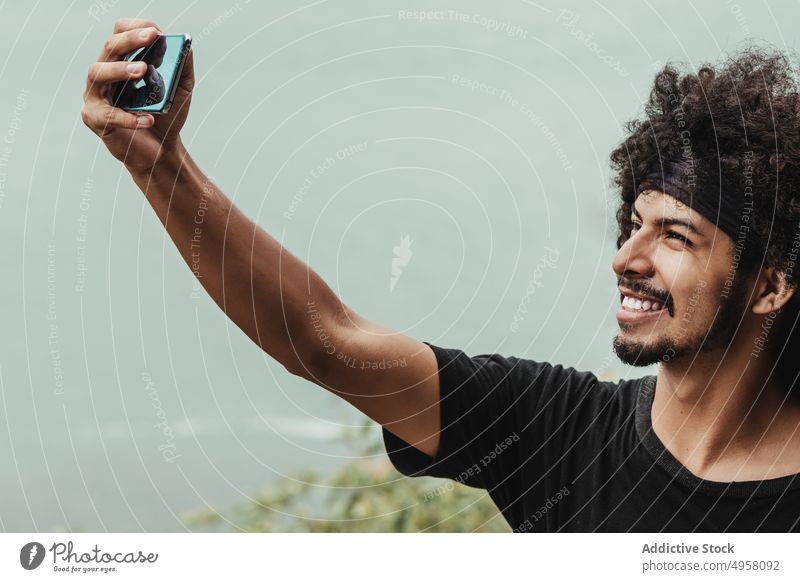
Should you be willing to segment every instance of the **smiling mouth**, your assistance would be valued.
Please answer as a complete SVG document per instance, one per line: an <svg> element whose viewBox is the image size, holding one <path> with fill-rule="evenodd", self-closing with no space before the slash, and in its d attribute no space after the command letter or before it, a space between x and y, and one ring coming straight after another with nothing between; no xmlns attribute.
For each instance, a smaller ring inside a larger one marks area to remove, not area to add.
<svg viewBox="0 0 800 582"><path fill-rule="evenodd" d="M657 312L665 310L665 304L653 299L642 299L637 297L627 296L623 294L621 304L622 309L626 311L643 313L652 312Z"/></svg>
<svg viewBox="0 0 800 582"><path fill-rule="evenodd" d="M643 300L636 298L624 297L622 301L623 303L616 315L617 322L622 330L630 329L630 326L638 324L644 324L648 322L656 323L664 319L668 309L658 302L654 302L651 300ZM646 303L650 303L649 308L645 309Z"/></svg>
<svg viewBox="0 0 800 582"><path fill-rule="evenodd" d="M623 285L619 285L620 299L621 305L616 317L619 324L624 327L624 326L646 321L660 321L665 313L671 317L673 316L673 309L668 300L664 300L658 299L652 296L645 295L629 289Z"/></svg>

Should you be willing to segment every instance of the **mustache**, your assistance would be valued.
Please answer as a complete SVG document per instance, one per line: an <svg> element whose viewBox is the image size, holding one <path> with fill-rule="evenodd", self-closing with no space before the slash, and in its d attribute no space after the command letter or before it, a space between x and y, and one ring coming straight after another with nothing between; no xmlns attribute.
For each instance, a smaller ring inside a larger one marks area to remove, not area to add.
<svg viewBox="0 0 800 582"><path fill-rule="evenodd" d="M617 284L618 286L623 286L635 292L652 297L659 300L667 309L670 316L674 315L674 304L671 294L665 290L661 290L651 286L645 282L636 280L630 280L620 277Z"/></svg>

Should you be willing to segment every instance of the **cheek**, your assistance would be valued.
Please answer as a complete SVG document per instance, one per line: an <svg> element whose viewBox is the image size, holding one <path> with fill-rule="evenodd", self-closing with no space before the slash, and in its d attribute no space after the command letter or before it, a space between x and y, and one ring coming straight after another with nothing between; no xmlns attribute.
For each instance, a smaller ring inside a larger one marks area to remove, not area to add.
<svg viewBox="0 0 800 582"><path fill-rule="evenodd" d="M671 294L676 304L683 298L688 296L692 291L695 283L698 279L698 274L691 261L681 254L667 250L660 253L655 266L656 274L656 279L659 285L663 285L665 290Z"/></svg>
<svg viewBox="0 0 800 582"><path fill-rule="evenodd" d="M676 319L680 321L682 325L689 327L705 328L709 326L720 313L723 290L722 282L718 280L713 281L703 278L696 278L693 285L682 286L679 297L674 298L676 313Z"/></svg>
<svg viewBox="0 0 800 582"><path fill-rule="evenodd" d="M663 260L659 263L657 273L658 280L663 284L672 297L673 306L677 312L684 311L691 306L693 314L715 310L722 287L720 282L711 280L708 272L699 267L695 258L685 253L664 253Z"/></svg>

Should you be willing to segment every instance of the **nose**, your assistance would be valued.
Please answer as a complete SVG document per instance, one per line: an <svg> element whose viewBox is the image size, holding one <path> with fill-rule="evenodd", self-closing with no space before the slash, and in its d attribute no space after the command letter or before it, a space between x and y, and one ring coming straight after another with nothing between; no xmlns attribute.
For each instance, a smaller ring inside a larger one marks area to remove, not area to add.
<svg viewBox="0 0 800 582"><path fill-rule="evenodd" d="M651 245L647 242L646 238L641 236L642 231L638 230L631 235L628 239L620 248L613 259L612 267L618 278L624 277L635 278L651 278L654 274L654 265L653 254L654 250Z"/></svg>

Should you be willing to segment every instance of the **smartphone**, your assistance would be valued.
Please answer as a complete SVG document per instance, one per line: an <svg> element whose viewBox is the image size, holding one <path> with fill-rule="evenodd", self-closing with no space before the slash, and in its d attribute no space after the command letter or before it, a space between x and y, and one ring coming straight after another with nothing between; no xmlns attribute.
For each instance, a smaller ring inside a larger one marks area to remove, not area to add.
<svg viewBox="0 0 800 582"><path fill-rule="evenodd" d="M191 36L187 34L167 34L158 36L153 43L135 51L125 57L125 61L143 61L149 66L143 77L117 83L111 88L111 105L130 111L138 111L156 114L165 114L169 112L185 61L191 46Z"/></svg>

